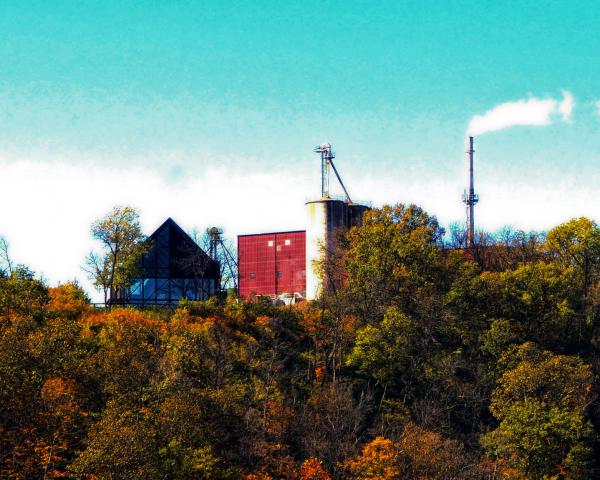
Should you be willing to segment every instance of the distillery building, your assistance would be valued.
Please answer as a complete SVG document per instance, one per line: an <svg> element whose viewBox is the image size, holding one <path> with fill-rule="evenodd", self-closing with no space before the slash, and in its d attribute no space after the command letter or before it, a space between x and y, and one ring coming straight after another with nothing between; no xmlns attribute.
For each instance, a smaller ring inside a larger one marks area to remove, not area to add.
<svg viewBox="0 0 600 480"><path fill-rule="evenodd" d="M111 304L139 306L176 306L181 299L204 300L219 293L220 285L220 266L218 262L210 258L184 230L173 219L169 218L149 237L149 249L140 259L137 270L138 274L129 288L117 290L111 297Z"/></svg>
<svg viewBox="0 0 600 480"><path fill-rule="evenodd" d="M294 231L244 235L238 236L238 283L239 295L244 298L248 298L254 295L262 295L274 298L284 296L304 298L306 294L306 231Z"/></svg>
<svg viewBox="0 0 600 480"><path fill-rule="evenodd" d="M364 213L369 210L369 206L352 201L333 162L335 156L329 143L315 148L321 159L321 196L306 203L306 230L238 236L238 284L240 296L246 298L256 295L262 295L283 300L290 297L294 299L303 298L311 300L318 298L328 285L321 271L323 262L333 250L337 232L344 231L362 223ZM331 169L345 194L340 199L330 195L329 184Z"/></svg>

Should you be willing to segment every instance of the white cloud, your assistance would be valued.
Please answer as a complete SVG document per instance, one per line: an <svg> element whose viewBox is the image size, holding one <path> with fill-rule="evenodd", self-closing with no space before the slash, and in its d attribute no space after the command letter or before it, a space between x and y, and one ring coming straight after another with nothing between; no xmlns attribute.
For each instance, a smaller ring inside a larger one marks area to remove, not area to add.
<svg viewBox="0 0 600 480"><path fill-rule="evenodd" d="M560 113L561 113L563 121L571 123L571 116L574 106L574 99L572 93L566 90L562 90L563 98L558 107Z"/></svg>
<svg viewBox="0 0 600 480"><path fill-rule="evenodd" d="M149 234L168 217L172 217L186 230L216 225L224 227L226 236L234 240L237 234L305 228L305 201L319 193L319 164L310 156L301 168L249 172L244 170L211 169L180 182L173 183L156 172L131 168L117 171L90 163L68 164L58 161L0 160L2 175L0 233L8 238L15 261L30 265L36 272L46 275L52 285L77 277L91 293L91 288L80 268L87 253L94 245L89 233L90 223L116 204L129 204L140 209L144 231ZM546 183L530 181L517 183L494 171L480 176L477 187L482 199L476 210L477 227L492 229L508 224L527 229L545 229L572 216L587 215L593 217L600 211L599 195L593 184L573 189L573 182L554 185L549 190ZM457 163L456 170L436 177L415 170L409 174L400 168L386 176L377 176L373 173L344 170L344 180L353 198L371 200L376 205L401 201L418 203L444 223L464 219L464 207L460 200L463 168ZM243 158L235 163L243 165Z"/></svg>
<svg viewBox="0 0 600 480"><path fill-rule="evenodd" d="M473 136L480 135L484 133L502 130L514 126L539 126L550 125L553 120L553 115L559 113L564 121L570 121L574 103L573 97L570 92L563 90L563 98L560 102L553 98L543 99L532 97L526 100L520 100L501 104L489 110L482 115L477 115L472 118L467 129L467 134Z"/></svg>
<svg viewBox="0 0 600 480"><path fill-rule="evenodd" d="M77 278L89 288L81 268L85 256L95 245L90 236L90 223L117 204L128 204L140 209L143 229L149 234L170 215L187 231L195 227L201 229L214 225L224 227L227 235L233 238L238 234L281 229L298 229L304 226L304 204L306 192L314 191L318 183L291 170L276 172L250 172L209 169L200 176L176 183L163 178L156 172L134 169L117 171L88 164L73 165L60 162L36 162L28 161L4 162L0 159L3 187L0 191L0 203L3 207L0 219L0 233L9 241L12 254L17 262L24 263L48 278L51 284Z"/></svg>

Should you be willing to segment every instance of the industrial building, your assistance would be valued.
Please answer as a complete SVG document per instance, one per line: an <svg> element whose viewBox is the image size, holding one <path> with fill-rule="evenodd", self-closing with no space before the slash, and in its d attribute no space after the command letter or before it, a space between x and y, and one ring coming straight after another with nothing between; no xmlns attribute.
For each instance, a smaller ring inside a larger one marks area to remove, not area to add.
<svg viewBox="0 0 600 480"><path fill-rule="evenodd" d="M337 232L344 231L354 226L361 225L363 214L371 208L365 205L355 204L350 201L324 197L306 203L308 219L306 258L307 272L306 299L317 299L326 286L326 281L323 277L320 264L333 252Z"/></svg>
<svg viewBox="0 0 600 480"><path fill-rule="evenodd" d="M296 298L306 297L306 231L291 231L260 234L242 235L238 236L238 261L239 295L244 298L248 298L254 295L266 295L272 297L277 297L287 294Z"/></svg>
<svg viewBox="0 0 600 480"><path fill-rule="evenodd" d="M181 299L204 300L220 292L220 264L208 256L185 231L169 217L149 238L150 248L141 258L138 265L139 277L133 279L133 284L128 288L118 290L111 295L110 303L114 305L151 306L155 305L176 306Z"/></svg>
<svg viewBox="0 0 600 480"><path fill-rule="evenodd" d="M131 287L111 293L110 303L124 305L177 305L180 299L203 300L220 293L222 280L243 298L248 299L257 296L265 296L288 303L301 299L316 300L328 286L321 267L334 250L337 234L361 224L365 213L371 209L369 205L352 201L333 161L335 157L330 144L323 144L313 150L321 156L321 197L306 202L306 229L239 235L237 241L237 262L223 241L221 229L213 228L207 230L210 241L209 254L205 253L170 217L150 236L151 248L140 260L139 268L140 274ZM462 198L467 208L467 249L474 246L474 207L479 200L474 190L473 170L474 139L470 136L467 153L469 161L469 189ZM333 171L344 193L343 197L332 197L329 188L331 171Z"/></svg>
<svg viewBox="0 0 600 480"><path fill-rule="evenodd" d="M306 230L238 236L238 283L240 296L246 298L256 295L263 295L282 300L304 298L311 300L317 298L327 286L319 265L326 259L333 247L336 232L361 224L364 213L371 207L352 202L333 161L335 156L329 143L315 148L315 152L321 156L321 197L306 203ZM332 198L329 191L330 169L334 172L345 195L342 199Z"/></svg>

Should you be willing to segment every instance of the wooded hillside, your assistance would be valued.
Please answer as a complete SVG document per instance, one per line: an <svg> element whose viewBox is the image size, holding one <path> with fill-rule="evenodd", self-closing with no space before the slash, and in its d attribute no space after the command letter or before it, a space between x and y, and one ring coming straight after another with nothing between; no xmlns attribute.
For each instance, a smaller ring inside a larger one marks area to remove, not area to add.
<svg viewBox="0 0 600 480"><path fill-rule="evenodd" d="M330 291L319 302L279 308L267 302L216 301L183 304L176 310L94 309L76 283L50 289L23 266L0 275L0 478L23 479L316 479L591 479L600 477L600 412L598 397L600 362L600 227L586 218L574 219L542 235L507 232L502 239L483 236L474 251L448 247L436 219L417 207L398 205L368 212L364 225L345 234L323 271L330 281Z"/></svg>

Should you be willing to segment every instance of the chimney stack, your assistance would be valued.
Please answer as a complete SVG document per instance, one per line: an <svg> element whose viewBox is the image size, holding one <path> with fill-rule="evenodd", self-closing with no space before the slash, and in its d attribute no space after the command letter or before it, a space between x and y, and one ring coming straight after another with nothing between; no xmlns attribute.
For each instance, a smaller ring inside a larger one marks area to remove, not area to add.
<svg viewBox="0 0 600 480"><path fill-rule="evenodd" d="M474 190L473 158L474 150L473 146L474 142L474 137L470 136L469 139L469 148L466 153L468 154L469 162L469 190L463 196L463 201L466 205L467 235L466 241L468 249L474 246L475 233L474 220L474 207L477 203L479 199Z"/></svg>

